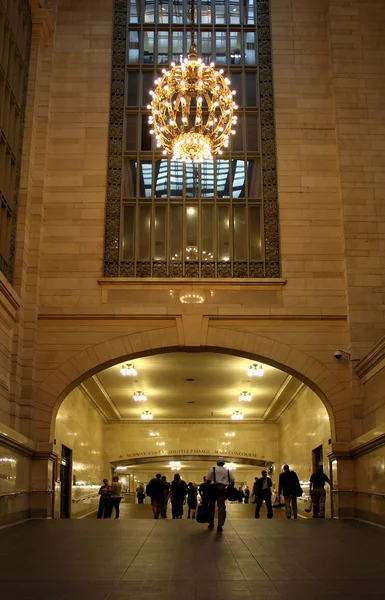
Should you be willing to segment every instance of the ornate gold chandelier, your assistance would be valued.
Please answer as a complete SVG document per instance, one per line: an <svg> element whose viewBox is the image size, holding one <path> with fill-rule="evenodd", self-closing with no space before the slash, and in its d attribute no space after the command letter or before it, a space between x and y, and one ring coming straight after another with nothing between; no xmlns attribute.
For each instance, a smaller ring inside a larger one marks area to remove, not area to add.
<svg viewBox="0 0 385 600"><path fill-rule="evenodd" d="M233 127L238 120L233 111L238 108L233 98L235 91L229 88L230 81L223 76L223 70L216 71L212 62L209 67L198 57L194 37L194 0L192 0L191 13L191 45L188 57L180 64L171 63L171 70L162 70L163 75L155 81L156 89L150 91L152 102L146 107L152 110L148 121L152 126L150 133L155 135L158 148L163 148L163 154L172 156L173 160L181 160L187 162L199 162L212 159L214 155L223 153L222 148L228 146L230 134L235 134Z"/></svg>

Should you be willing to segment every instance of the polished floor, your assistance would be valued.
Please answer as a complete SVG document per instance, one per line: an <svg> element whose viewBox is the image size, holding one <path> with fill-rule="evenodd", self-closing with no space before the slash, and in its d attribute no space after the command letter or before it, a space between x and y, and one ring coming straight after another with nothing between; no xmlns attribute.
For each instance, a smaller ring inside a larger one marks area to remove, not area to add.
<svg viewBox="0 0 385 600"><path fill-rule="evenodd" d="M76 520L32 521L0 530L0 597L6 600L170 600L226 600L263 599L312 600L385 598L385 571L383 567L385 530L358 521L262 519L236 518L227 521L222 535L191 520L168 520L134 519L106 520L86 519Z"/></svg>

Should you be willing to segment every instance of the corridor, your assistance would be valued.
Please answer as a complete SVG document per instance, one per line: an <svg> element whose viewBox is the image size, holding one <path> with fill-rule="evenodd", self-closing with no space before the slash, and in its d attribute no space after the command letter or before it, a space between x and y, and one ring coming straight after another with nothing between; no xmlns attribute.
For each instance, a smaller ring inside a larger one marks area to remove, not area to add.
<svg viewBox="0 0 385 600"><path fill-rule="evenodd" d="M0 531L0 561L1 597L8 600L171 600L220 600L224 599L239 600L248 598L297 600L384 598L385 574L383 567L384 530L353 520L327 520L323 521L274 519L270 521L232 518L227 521L223 535L208 531L205 525L183 519L179 521L142 519L99 521L95 519L31 521Z"/></svg>

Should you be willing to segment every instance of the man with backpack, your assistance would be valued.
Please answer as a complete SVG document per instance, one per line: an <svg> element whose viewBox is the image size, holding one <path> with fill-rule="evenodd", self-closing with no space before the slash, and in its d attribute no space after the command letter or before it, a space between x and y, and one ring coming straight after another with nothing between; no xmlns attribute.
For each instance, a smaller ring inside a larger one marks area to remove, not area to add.
<svg viewBox="0 0 385 600"><path fill-rule="evenodd" d="M279 477L279 495L284 495L286 517L290 519L293 513L294 519L297 519L297 495L300 488L299 480L297 475L294 471L290 470L289 465L285 464L283 467L283 471Z"/></svg>
<svg viewBox="0 0 385 600"><path fill-rule="evenodd" d="M154 478L150 480L146 487L146 493L151 499L151 503L154 516L154 519L159 519L159 514L160 516L162 508L165 498L165 493L166 489L165 484L161 477L161 474L158 473Z"/></svg>
<svg viewBox="0 0 385 600"><path fill-rule="evenodd" d="M211 467L208 472L206 479L210 484L209 491L209 501L208 506L209 524L208 529L214 529L214 520L216 504L218 505L218 521L217 532L222 532L224 523L226 518L226 509L225 505L226 497L226 490L227 486L234 483L234 477L230 471L224 467L225 461L223 457L218 457L216 467Z"/></svg>

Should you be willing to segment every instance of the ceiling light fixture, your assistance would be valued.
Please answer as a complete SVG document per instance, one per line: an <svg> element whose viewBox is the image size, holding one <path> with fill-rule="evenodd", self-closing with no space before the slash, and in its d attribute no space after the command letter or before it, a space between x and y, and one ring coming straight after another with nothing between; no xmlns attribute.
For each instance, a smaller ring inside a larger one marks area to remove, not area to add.
<svg viewBox="0 0 385 600"><path fill-rule="evenodd" d="M238 399L240 402L249 402L252 400L252 396L250 392L246 391L242 391L239 396Z"/></svg>
<svg viewBox="0 0 385 600"><path fill-rule="evenodd" d="M180 160L186 162L200 162L213 159L213 155L222 154L222 147L228 147L230 134L235 134L233 127L238 120L233 111L238 108L233 99L235 92L229 88L230 81L223 76L223 70L215 71L213 62L206 66L198 56L195 43L194 0L192 0L190 13L191 17L191 44L188 56L179 64L171 63L171 70L162 70L163 75L155 80L156 88L150 91L152 102L146 107L152 111L148 120L152 127L149 133L155 135L158 148L163 148L163 154L172 156L173 160Z"/></svg>
<svg viewBox="0 0 385 600"><path fill-rule="evenodd" d="M260 364L255 363L255 364L250 365L248 372L248 376L253 377L251 376L256 376L260 377L263 376L264 372L264 369L262 365Z"/></svg>
<svg viewBox="0 0 385 600"><path fill-rule="evenodd" d="M221 445L224 446L228 446L232 443L230 442L222 442Z"/></svg>
<svg viewBox="0 0 385 600"><path fill-rule="evenodd" d="M143 402L147 401L147 397L143 391L136 391L133 395L133 397L134 401L139 402Z"/></svg>
<svg viewBox="0 0 385 600"><path fill-rule="evenodd" d="M195 293L187 292L180 292L179 297L181 303L188 304L200 304L204 303L206 297L204 292L193 292Z"/></svg>
<svg viewBox="0 0 385 600"><path fill-rule="evenodd" d="M239 411L234 411L231 416L231 419L234 420L242 420L243 418L243 413Z"/></svg>
<svg viewBox="0 0 385 600"><path fill-rule="evenodd" d="M236 469L236 467L234 463L230 463L225 467L230 471L235 471Z"/></svg>
<svg viewBox="0 0 385 600"><path fill-rule="evenodd" d="M149 411L143 411L141 415L141 419L144 420L149 420L153 419L153 416L151 412Z"/></svg>
<svg viewBox="0 0 385 600"><path fill-rule="evenodd" d="M225 435L227 437L233 437L235 436L235 432L226 432Z"/></svg>
<svg viewBox="0 0 385 600"><path fill-rule="evenodd" d="M159 432L150 431L149 435L152 437L159 436Z"/></svg>
<svg viewBox="0 0 385 600"><path fill-rule="evenodd" d="M172 471L179 471L181 467L180 462L178 461L170 461L169 463Z"/></svg>
<svg viewBox="0 0 385 600"><path fill-rule="evenodd" d="M121 366L120 373L124 376L137 376L137 371L132 363L127 363Z"/></svg>
<svg viewBox="0 0 385 600"><path fill-rule="evenodd" d="M165 444L165 442L156 442L156 445L159 446L164 446Z"/></svg>

